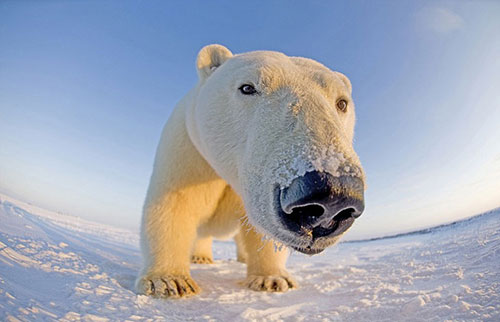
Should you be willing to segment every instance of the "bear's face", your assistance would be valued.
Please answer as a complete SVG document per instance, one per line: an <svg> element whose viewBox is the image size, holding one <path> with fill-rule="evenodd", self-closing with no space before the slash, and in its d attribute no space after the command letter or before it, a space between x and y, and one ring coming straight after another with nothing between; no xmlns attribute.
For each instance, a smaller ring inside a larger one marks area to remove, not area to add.
<svg viewBox="0 0 500 322"><path fill-rule="evenodd" d="M196 103L189 107L186 114L188 132L196 147L218 174L231 185L243 199L249 222L269 237L304 253L316 254L337 241L363 211L364 175L359 159L352 146L355 118L354 104L351 97L351 84L345 75L334 72L317 62L306 58L291 57L275 52L252 52L233 56L227 48L217 45L204 47L198 56L197 64L200 82L194 94Z"/></svg>

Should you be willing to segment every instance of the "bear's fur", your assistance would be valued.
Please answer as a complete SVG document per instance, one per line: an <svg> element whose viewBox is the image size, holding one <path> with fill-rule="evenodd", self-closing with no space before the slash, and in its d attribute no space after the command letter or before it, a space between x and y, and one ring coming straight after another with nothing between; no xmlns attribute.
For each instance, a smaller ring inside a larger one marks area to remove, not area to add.
<svg viewBox="0 0 500 322"><path fill-rule="evenodd" d="M304 241L285 230L272 210L272 189L277 185L284 188L296 177L312 170L324 171L335 174L340 167L365 180L360 163L352 145L355 117L351 94L351 84L345 75L332 71L315 61L298 57L290 57L278 52L261 51L234 55L224 46L212 45L203 48L198 55L196 64L200 81L176 106L164 128L158 147L153 171L143 211L141 242L144 264L136 282L138 293L162 297L181 297L198 293L200 289L190 276L189 263L212 263L212 237L234 236L238 246L238 260L247 262L247 286L255 290L284 291L298 286L285 268L289 248L278 245L302 245ZM254 95L242 95L241 86L245 84L251 84L258 92ZM338 241L338 237L318 241L317 248L322 249ZM348 102L348 109L345 113L337 110L336 103L340 97Z"/></svg>

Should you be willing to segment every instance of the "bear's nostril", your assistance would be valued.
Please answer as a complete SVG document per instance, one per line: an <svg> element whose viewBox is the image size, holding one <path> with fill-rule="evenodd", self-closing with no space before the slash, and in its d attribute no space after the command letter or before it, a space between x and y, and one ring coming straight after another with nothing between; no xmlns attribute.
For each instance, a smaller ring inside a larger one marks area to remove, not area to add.
<svg viewBox="0 0 500 322"><path fill-rule="evenodd" d="M355 214L359 213L353 208L346 208L338 213L338 214L334 216L333 220L336 221L341 221L347 219L348 219L351 217L355 217L360 216Z"/></svg>
<svg viewBox="0 0 500 322"><path fill-rule="evenodd" d="M292 212L289 215L290 219L296 223L301 226L306 225L310 225L316 222L325 212L325 208L318 204L311 204L303 206L296 206L292 208Z"/></svg>
<svg viewBox="0 0 500 322"><path fill-rule="evenodd" d="M332 218L330 219L326 218L320 222L320 226L325 229L331 229L340 222L344 221L352 217L353 218L357 218L352 215L356 212L354 208L347 208L341 211Z"/></svg>

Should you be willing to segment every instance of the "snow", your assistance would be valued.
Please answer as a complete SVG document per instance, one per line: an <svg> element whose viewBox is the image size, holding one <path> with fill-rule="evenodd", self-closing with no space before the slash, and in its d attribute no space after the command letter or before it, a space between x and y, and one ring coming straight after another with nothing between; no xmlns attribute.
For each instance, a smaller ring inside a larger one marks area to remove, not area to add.
<svg viewBox="0 0 500 322"><path fill-rule="evenodd" d="M300 284L300 289L284 293L261 293L248 290L239 283L245 278L245 265L235 261L235 244L228 241L216 242L214 246L215 265L193 265L192 274L204 291L199 296L178 300L155 299L133 293L132 286L141 261L137 233L106 226L43 210L0 194L0 321L62 320L105 321L152 321L281 320L304 321L358 320L389 321L411 320L422 321L467 320L500 321L500 209L454 224L392 238L342 243L314 257L293 253L287 265Z"/></svg>

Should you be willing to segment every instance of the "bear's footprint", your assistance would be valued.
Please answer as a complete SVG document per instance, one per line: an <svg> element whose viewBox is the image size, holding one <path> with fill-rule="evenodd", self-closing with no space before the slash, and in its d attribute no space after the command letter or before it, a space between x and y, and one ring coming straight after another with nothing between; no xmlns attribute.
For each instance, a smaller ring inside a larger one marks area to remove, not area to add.
<svg viewBox="0 0 500 322"><path fill-rule="evenodd" d="M165 276L154 276L142 278L139 282L137 287L139 292L146 295L151 295L155 297L166 298L173 298L186 297L200 293L200 288L192 278L188 276L175 276L167 275Z"/></svg>
<svg viewBox="0 0 500 322"><path fill-rule="evenodd" d="M294 289L298 287L298 283L290 276L260 276L252 275L247 277L245 281L246 286L253 290L257 291L280 292L284 292L290 289Z"/></svg>
<svg viewBox="0 0 500 322"><path fill-rule="evenodd" d="M195 255L191 256L191 263L198 264L213 264L213 260L211 257L201 256L200 256Z"/></svg>

